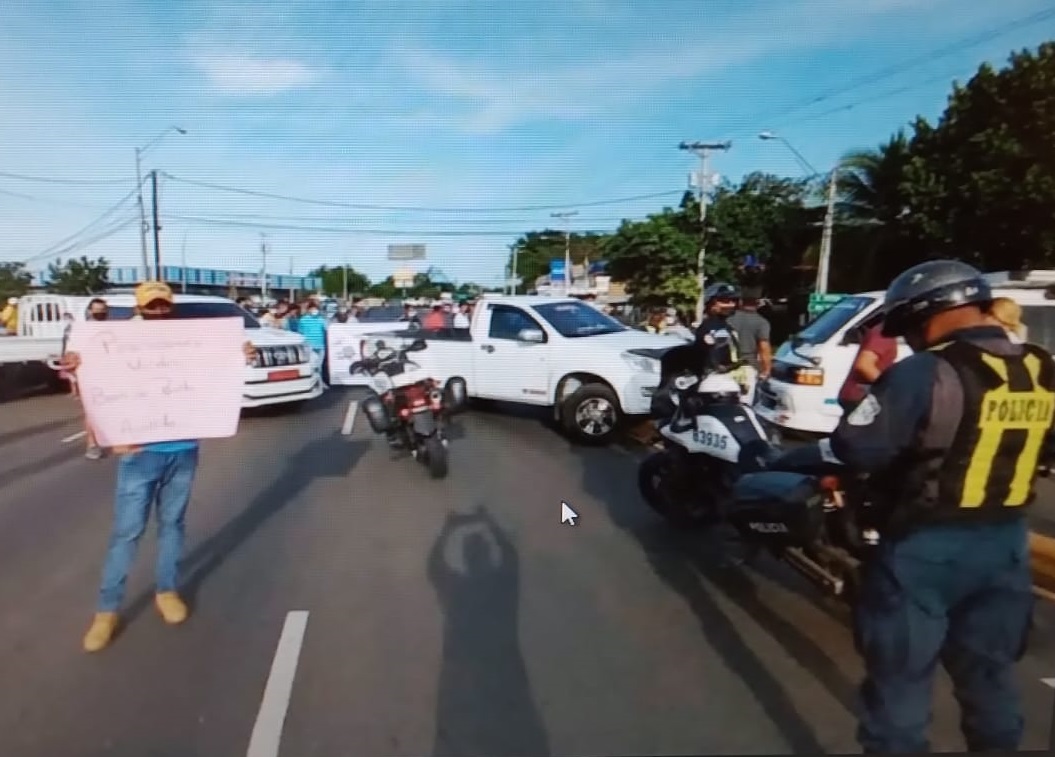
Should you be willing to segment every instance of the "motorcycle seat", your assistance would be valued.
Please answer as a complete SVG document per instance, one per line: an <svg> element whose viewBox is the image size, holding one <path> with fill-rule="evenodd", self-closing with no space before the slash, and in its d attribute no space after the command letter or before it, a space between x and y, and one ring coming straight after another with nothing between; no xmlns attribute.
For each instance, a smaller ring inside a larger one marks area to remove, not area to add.
<svg viewBox="0 0 1055 757"><path fill-rule="evenodd" d="M771 467L773 463L782 457L782 450L766 440L759 439L745 445L741 450L738 463L738 467L745 473L757 472L767 470Z"/></svg>

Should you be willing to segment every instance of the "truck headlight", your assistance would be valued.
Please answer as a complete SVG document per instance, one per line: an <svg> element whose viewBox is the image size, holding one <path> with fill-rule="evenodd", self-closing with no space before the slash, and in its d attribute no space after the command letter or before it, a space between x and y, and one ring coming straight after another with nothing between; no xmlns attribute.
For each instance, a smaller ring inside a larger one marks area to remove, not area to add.
<svg viewBox="0 0 1055 757"><path fill-rule="evenodd" d="M645 356L634 354L628 351L624 351L621 356L625 362L633 368L640 371L650 373L659 373L659 361Z"/></svg>

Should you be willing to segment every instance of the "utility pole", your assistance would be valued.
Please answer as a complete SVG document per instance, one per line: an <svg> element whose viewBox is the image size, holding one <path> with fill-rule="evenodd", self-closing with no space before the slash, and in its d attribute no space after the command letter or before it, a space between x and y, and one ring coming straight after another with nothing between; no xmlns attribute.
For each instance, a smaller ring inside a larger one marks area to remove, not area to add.
<svg viewBox="0 0 1055 757"><path fill-rule="evenodd" d="M268 266L267 261L268 249L267 238L266 234L261 233L261 250L262 264L261 287L261 296L262 300L266 301L268 293Z"/></svg>
<svg viewBox="0 0 1055 757"><path fill-rule="evenodd" d="M572 267L570 252L570 230L569 219L578 215L578 211L561 212L551 213L551 217L562 219L565 226L565 262L564 285L564 296L569 296L571 287Z"/></svg>
<svg viewBox="0 0 1055 757"><path fill-rule="evenodd" d="M289 299L291 303L295 300L295 289L292 285L292 280L291 285L289 292ZM294 272L294 261L292 256L289 263L289 274L292 279Z"/></svg>
<svg viewBox="0 0 1055 757"><path fill-rule="evenodd" d="M512 257L512 266L511 275L510 294L514 295L517 294L518 288L517 278L518 276L518 259L519 245L515 244L511 245Z"/></svg>
<svg viewBox="0 0 1055 757"><path fill-rule="evenodd" d="M143 274L144 280L150 279L150 265L147 250L147 237L148 225L146 220L145 207L142 190L143 184L143 178L141 174L141 148L135 147L135 155L137 190L137 196L140 220L141 263L143 267Z"/></svg>
<svg viewBox="0 0 1055 757"><path fill-rule="evenodd" d="M838 165L831 171L828 188L826 213L825 213L815 289L817 294L823 295L827 293L833 234L835 208L837 193L837 185Z"/></svg>
<svg viewBox="0 0 1055 757"><path fill-rule="evenodd" d="M343 284L343 301L347 303L349 294L348 287L348 267L345 263L343 266L342 264Z"/></svg>
<svg viewBox="0 0 1055 757"><path fill-rule="evenodd" d="M697 322L702 321L704 308L704 291L706 284L705 264L707 232L706 227L706 216L709 198L707 193L710 188L711 178L709 171L709 158L711 153L717 151L728 151L733 144L729 141L719 143L693 142L683 142L679 144L679 149L692 152L700 158L700 170L697 179L698 199L700 210L701 238L699 251L697 259L697 271L699 294L696 309Z"/></svg>
<svg viewBox="0 0 1055 757"><path fill-rule="evenodd" d="M152 208L153 228L154 250L154 280L163 281L162 275L160 245L160 228L158 210L158 193L157 170L151 170L152 190Z"/></svg>
<svg viewBox="0 0 1055 757"><path fill-rule="evenodd" d="M182 292L186 294L187 288L187 277L186 254L186 248L188 232L185 232L182 243L181 250L181 270Z"/></svg>

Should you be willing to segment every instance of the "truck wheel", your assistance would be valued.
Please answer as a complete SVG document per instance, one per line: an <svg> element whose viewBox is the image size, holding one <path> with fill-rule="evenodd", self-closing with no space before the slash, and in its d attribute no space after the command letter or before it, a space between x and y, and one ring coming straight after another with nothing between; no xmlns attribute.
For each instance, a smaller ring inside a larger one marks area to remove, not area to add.
<svg viewBox="0 0 1055 757"><path fill-rule="evenodd" d="M561 424L565 432L574 440L580 443L595 446L604 446L612 441L622 420L622 413L619 406L619 400L613 391L605 385L595 383L582 386L563 402L561 408Z"/></svg>

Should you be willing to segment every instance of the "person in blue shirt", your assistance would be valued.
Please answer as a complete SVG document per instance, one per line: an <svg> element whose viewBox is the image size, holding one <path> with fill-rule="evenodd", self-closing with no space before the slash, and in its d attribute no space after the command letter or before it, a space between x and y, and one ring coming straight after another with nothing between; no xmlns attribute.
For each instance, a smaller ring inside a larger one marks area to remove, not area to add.
<svg viewBox="0 0 1055 757"><path fill-rule="evenodd" d="M103 571L96 613L82 643L87 652L97 652L110 645L118 626L118 612L124 596L126 580L153 506L157 501L158 539L155 604L164 622L177 626L187 618L188 610L179 593L179 563L182 555L185 531L185 517L199 460L199 442L195 440L178 440L135 446L116 446L113 451L119 455L113 525ZM175 304L171 288L163 282L149 281L138 286L135 293L138 316L145 321L174 317ZM63 357L63 369L72 373L80 366L80 355L69 350ZM256 348L247 341L244 346L247 363L256 358Z"/></svg>
<svg viewBox="0 0 1055 757"><path fill-rule="evenodd" d="M306 314L297 321L297 330L305 339L319 360L320 369L324 384L327 373L326 364L327 321L320 313L318 306L313 302L309 307Z"/></svg>

